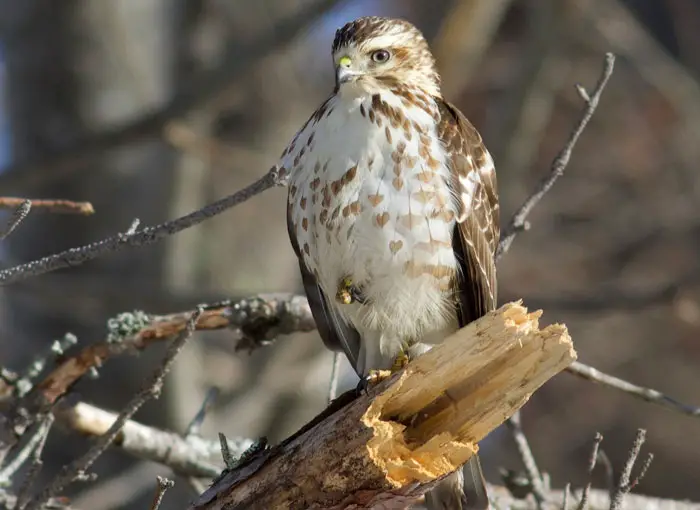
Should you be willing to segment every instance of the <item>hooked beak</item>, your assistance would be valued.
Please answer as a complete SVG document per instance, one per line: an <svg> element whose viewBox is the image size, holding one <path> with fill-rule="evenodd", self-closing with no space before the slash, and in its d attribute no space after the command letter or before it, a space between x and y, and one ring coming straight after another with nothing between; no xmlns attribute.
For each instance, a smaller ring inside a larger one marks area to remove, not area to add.
<svg viewBox="0 0 700 510"><path fill-rule="evenodd" d="M352 61L348 56L344 56L339 59L338 64L336 68L336 86L340 86L341 84L346 83L355 79L360 73L358 73L351 68Z"/></svg>

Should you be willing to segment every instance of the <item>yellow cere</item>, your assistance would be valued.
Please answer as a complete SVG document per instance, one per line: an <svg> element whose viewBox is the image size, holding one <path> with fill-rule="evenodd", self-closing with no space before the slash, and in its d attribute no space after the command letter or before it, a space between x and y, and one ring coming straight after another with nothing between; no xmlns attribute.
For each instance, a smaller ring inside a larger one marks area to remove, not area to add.
<svg viewBox="0 0 700 510"><path fill-rule="evenodd" d="M344 56L339 59L339 65L340 65L344 67L348 67L351 65L351 61L350 57L346 56Z"/></svg>

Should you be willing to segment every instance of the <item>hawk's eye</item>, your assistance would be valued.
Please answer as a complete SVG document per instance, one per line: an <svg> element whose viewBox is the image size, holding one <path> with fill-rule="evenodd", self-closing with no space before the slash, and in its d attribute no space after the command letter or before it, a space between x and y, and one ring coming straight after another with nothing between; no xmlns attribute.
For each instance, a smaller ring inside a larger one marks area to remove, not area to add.
<svg viewBox="0 0 700 510"><path fill-rule="evenodd" d="M389 51L381 49L382 50L377 50L372 53L371 57L374 62L380 63L384 63L388 61L390 59L391 55Z"/></svg>

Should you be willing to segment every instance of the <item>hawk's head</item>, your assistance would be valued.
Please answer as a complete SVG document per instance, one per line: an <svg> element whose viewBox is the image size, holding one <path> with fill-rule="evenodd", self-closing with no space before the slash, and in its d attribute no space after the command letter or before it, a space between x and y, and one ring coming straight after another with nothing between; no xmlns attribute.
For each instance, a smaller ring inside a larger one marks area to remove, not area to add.
<svg viewBox="0 0 700 510"><path fill-rule="evenodd" d="M433 56L423 35L415 26L404 20L379 17L361 17L349 23L337 30L333 44L332 51L336 72L336 86L338 90L347 85L351 85L357 92L374 93L379 90L396 86L407 86L419 88L431 95L439 96L439 77Z"/></svg>

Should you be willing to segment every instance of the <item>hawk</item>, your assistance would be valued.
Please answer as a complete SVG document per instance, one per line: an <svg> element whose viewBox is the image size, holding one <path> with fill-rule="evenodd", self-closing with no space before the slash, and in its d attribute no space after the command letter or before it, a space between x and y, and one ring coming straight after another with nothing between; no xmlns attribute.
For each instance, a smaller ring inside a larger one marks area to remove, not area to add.
<svg viewBox="0 0 700 510"><path fill-rule="evenodd" d="M289 176L288 205L288 232L299 262L303 283L320 334L328 348L344 352L359 376L364 378L373 370L394 368L398 362L418 355L458 329L496 307L496 275L494 255L499 236L499 211L494 164L477 131L458 109L442 97L435 60L421 31L405 20L363 16L337 30L331 51L337 75L334 92L314 113L283 152L278 167ZM425 498L430 509L463 509L462 472L445 477ZM467 509L488 507L477 456L473 456L464 489Z"/></svg>

